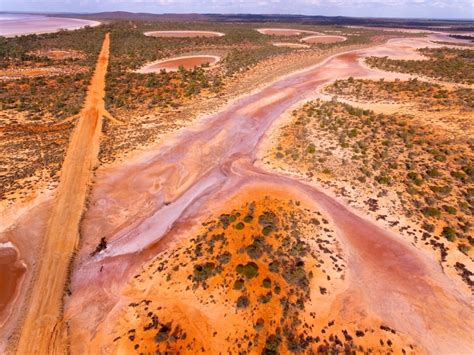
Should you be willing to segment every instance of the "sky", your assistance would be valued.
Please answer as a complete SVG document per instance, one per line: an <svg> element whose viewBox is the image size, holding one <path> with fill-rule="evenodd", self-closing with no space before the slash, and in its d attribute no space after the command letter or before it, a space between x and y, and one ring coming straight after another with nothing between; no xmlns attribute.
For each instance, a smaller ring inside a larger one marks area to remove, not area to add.
<svg viewBox="0 0 474 355"><path fill-rule="evenodd" d="M474 20L474 0L130 0L39 0L0 0L0 11L47 12L72 12L87 13L107 11L122 11L160 13L243 13L266 14L293 14L339 16L374 17L430 18L457 18Z"/></svg>

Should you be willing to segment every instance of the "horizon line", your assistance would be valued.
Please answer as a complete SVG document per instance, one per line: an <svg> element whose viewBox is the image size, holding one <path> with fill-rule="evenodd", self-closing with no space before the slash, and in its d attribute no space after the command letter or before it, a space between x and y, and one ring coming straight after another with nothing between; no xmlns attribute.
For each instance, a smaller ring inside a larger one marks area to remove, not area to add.
<svg viewBox="0 0 474 355"><path fill-rule="evenodd" d="M96 15L104 13L124 13L137 14L160 15L240 15L273 16L283 16L306 17L318 17L335 18L340 17L358 19L386 19L401 20L405 19L414 20L432 20L455 21L465 21L474 23L474 19L468 18L454 18L406 17L391 17L381 16L373 17L369 16L365 17L341 15L319 15L276 13L245 13L235 12L231 13L213 12L167 12L139 12L120 10L113 10L94 12L54 11L48 12L30 11L1 10L0 14L21 14L44 15Z"/></svg>

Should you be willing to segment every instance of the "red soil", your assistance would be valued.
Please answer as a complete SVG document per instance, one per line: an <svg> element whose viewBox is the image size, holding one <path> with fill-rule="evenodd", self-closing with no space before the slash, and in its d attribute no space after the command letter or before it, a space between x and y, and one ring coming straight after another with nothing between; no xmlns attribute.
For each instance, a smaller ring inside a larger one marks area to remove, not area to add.
<svg viewBox="0 0 474 355"><path fill-rule="evenodd" d="M0 326L3 322L3 319L7 317L4 313L10 304L15 298L18 292L19 287L21 284L26 268L24 264L18 259L18 253L13 247L1 247L0 250Z"/></svg>

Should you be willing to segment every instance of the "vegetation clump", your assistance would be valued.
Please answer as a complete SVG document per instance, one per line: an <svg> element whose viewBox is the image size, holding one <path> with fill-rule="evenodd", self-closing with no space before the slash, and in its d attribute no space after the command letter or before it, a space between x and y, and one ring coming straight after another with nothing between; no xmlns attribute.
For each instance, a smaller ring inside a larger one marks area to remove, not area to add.
<svg viewBox="0 0 474 355"><path fill-rule="evenodd" d="M252 262L248 262L248 263L244 265L240 264L237 266L236 271L241 274L245 276L248 279L254 278L257 275L258 271L258 266L256 263Z"/></svg>

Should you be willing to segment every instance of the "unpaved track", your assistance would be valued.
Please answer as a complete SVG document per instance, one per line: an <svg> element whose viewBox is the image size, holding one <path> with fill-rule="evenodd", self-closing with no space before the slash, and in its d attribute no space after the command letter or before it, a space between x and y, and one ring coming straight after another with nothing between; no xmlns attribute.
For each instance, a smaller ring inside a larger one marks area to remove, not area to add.
<svg viewBox="0 0 474 355"><path fill-rule="evenodd" d="M98 60L95 72L91 81L84 107L81 112L79 121L72 135L61 173L61 178L55 203L44 237L42 249L36 270L36 274L30 287L31 293L27 303L26 312L16 352L20 354L41 354L64 353L66 349L67 344L61 331L62 325L62 308L64 291L68 275L68 271L71 259L79 240L79 224L86 199L92 170L96 162L99 147L102 124L102 118L106 113L104 107L105 85L105 76L108 64L110 37L106 34Z"/></svg>

